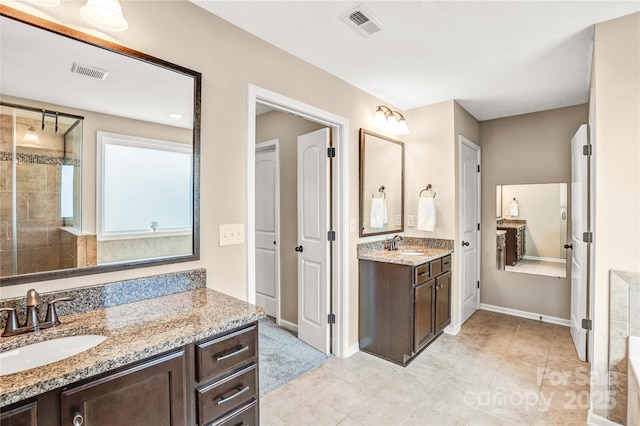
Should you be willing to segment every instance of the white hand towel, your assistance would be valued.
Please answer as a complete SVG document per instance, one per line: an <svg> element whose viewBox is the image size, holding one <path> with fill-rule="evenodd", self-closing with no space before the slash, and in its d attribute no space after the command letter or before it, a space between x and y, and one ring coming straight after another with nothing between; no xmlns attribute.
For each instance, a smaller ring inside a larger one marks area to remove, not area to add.
<svg viewBox="0 0 640 426"><path fill-rule="evenodd" d="M434 231L436 223L436 211L434 198L430 197L419 197L418 216L418 225L417 223L418 230L430 231Z"/></svg>
<svg viewBox="0 0 640 426"><path fill-rule="evenodd" d="M519 211L518 202L514 200L510 202L510 215L511 217L515 217L519 216Z"/></svg>
<svg viewBox="0 0 640 426"><path fill-rule="evenodd" d="M384 224L385 208L384 198L373 198L371 203L370 220L370 228L374 229L375 228L383 228Z"/></svg>
<svg viewBox="0 0 640 426"><path fill-rule="evenodd" d="M386 225L388 224L388 218L387 207L386 198L382 198L383 210L383 224Z"/></svg>

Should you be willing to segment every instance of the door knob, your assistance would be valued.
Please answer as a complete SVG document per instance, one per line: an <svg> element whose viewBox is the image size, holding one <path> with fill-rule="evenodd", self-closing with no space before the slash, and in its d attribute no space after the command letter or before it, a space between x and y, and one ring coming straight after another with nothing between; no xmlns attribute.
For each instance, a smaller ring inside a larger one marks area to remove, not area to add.
<svg viewBox="0 0 640 426"><path fill-rule="evenodd" d="M468 242L462 241L462 246L468 246L471 244Z"/></svg>
<svg viewBox="0 0 640 426"><path fill-rule="evenodd" d="M298 252L303 252L303 247L301 246L299 246L295 248L295 251Z"/></svg>
<svg viewBox="0 0 640 426"><path fill-rule="evenodd" d="M565 244L564 247L566 249L571 249L573 248L572 245L573 244Z"/></svg>

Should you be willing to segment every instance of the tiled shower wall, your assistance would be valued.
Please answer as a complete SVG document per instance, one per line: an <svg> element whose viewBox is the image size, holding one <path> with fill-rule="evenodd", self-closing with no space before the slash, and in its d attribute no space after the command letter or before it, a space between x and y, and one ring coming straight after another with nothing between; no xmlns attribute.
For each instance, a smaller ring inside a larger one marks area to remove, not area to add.
<svg viewBox="0 0 640 426"><path fill-rule="evenodd" d="M17 273L21 274L59 269L59 229L63 224L59 213L60 167L63 162L64 128L56 132L46 130L38 135L46 145L45 149L19 147L16 156L16 201L18 266ZM12 190L13 181L12 164L13 157L12 148L13 133L12 116L2 114L0 118L1 125L0 136L0 276L13 275L13 261ZM37 120L22 118L18 121L38 128L40 124Z"/></svg>
<svg viewBox="0 0 640 426"><path fill-rule="evenodd" d="M640 336L640 273L612 271L610 273L610 306L609 339L609 390L616 403L609 411L608 419L621 424L626 424L628 371L628 336Z"/></svg>

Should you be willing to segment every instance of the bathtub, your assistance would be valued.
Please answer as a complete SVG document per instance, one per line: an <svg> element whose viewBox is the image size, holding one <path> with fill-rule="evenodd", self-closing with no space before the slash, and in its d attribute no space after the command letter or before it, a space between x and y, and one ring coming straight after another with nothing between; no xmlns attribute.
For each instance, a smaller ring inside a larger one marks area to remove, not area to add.
<svg viewBox="0 0 640 426"><path fill-rule="evenodd" d="M629 348L628 367L628 391L627 414L627 426L640 426L640 336L629 336L628 341Z"/></svg>

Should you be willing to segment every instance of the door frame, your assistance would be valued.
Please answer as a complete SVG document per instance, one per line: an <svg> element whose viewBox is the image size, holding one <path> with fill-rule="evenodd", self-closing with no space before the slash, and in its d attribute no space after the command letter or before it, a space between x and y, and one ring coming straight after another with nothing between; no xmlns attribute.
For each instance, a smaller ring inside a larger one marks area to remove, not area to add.
<svg viewBox="0 0 640 426"><path fill-rule="evenodd" d="M332 300L329 301L336 318L333 327L327 328L331 334L332 352L337 357L347 357L358 351L357 345L350 349L348 342L349 318L349 163L349 120L345 118L252 84L248 84L247 107L247 201L247 299L249 303L255 303L255 175L256 103L260 103L274 108L326 126L331 128L333 133L333 146L336 152L332 169L333 175L331 191L332 201L333 230L336 234L329 261L332 266L330 280Z"/></svg>
<svg viewBox="0 0 640 426"><path fill-rule="evenodd" d="M457 176L458 182L457 186L458 196L458 209L457 213L458 227L457 233L458 237L457 243L462 241L463 229L462 206L463 202L462 198L463 194L461 187L463 183L462 176L462 146L466 145L476 151L477 155L477 164L481 167L481 146L459 134L458 147L458 155L457 162L458 172ZM462 256L458 256L456 269L458 277L458 283L457 287L459 294L457 299L458 309L455 330L457 334L462 325L462 320L464 296L462 289L463 285L461 280L462 276ZM477 230L477 235L476 266L477 279L480 280L481 268L482 226L480 226L480 230ZM481 225L482 222L481 211L481 202L482 198L481 193L481 173L482 167L478 173L477 186L477 216ZM476 310L480 310L481 286L477 290Z"/></svg>
<svg viewBox="0 0 640 426"><path fill-rule="evenodd" d="M280 289L281 281L280 260L281 250L280 243L281 239L280 232L280 160L279 156L280 152L279 143L279 139L277 138L255 144L254 156L257 151L267 151L272 149L275 151L276 159L276 180L275 197L277 201L275 206L276 214L276 239L277 243L275 248L276 254L276 286L275 290L276 298L276 321L279 325L281 314L281 300ZM255 236L254 238L254 257L255 255ZM255 217L254 219L254 236L255 234ZM255 156L254 158L254 173L255 171ZM254 201L255 199L255 189L254 191ZM254 290L255 288L255 280L254 282ZM255 210L255 203L254 205L254 212ZM254 291L254 298L255 296L255 289Z"/></svg>

